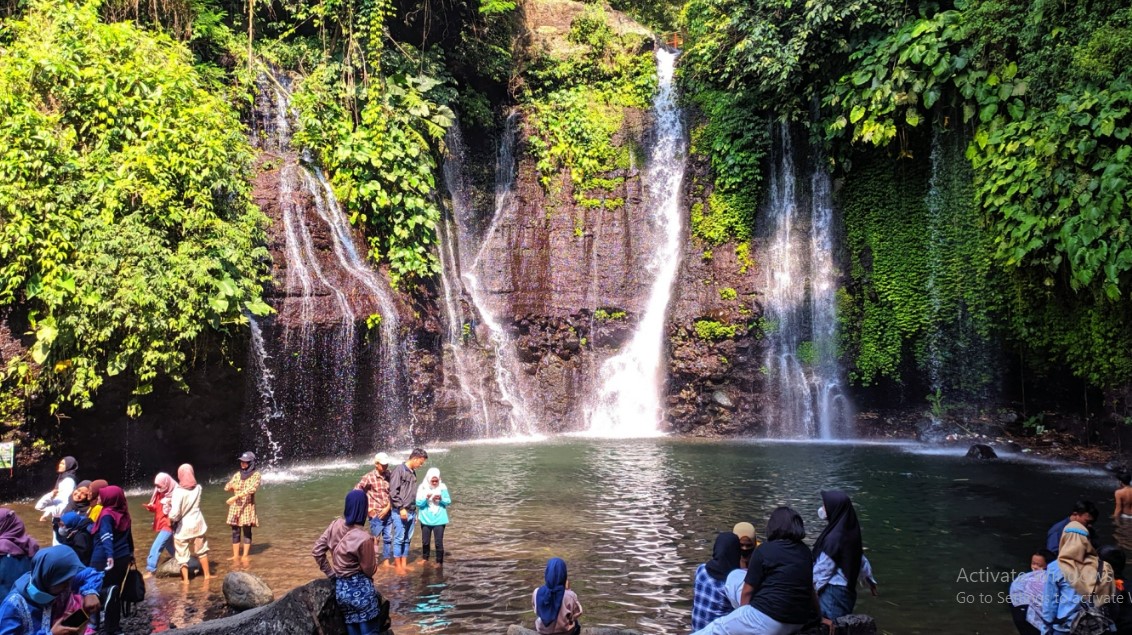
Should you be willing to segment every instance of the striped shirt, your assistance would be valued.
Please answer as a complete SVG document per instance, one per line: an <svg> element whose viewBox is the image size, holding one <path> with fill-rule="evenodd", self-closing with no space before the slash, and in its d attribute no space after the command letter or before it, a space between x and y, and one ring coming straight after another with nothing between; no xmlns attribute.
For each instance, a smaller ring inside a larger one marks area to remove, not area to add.
<svg viewBox="0 0 1132 635"><path fill-rule="evenodd" d="M370 518L376 518L380 511L390 504L390 494L389 485L385 478L375 469L363 476L355 488L366 493L368 501L368 514Z"/></svg>

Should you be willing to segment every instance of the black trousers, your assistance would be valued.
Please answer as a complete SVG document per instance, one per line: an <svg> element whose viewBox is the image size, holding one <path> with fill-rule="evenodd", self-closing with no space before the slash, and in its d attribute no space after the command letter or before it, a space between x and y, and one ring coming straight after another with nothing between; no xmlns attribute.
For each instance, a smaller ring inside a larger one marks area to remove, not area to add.
<svg viewBox="0 0 1132 635"><path fill-rule="evenodd" d="M114 558L114 566L104 574L103 587L103 605L105 618L104 631L107 635L116 635L122 632L120 625L122 604L121 599L121 586L132 561L130 557Z"/></svg>
<svg viewBox="0 0 1132 635"><path fill-rule="evenodd" d="M446 525L438 525L434 526L422 524L422 553L425 558L428 558L430 553L430 544L433 532L435 534L437 558L437 562L443 562L444 556L444 534Z"/></svg>

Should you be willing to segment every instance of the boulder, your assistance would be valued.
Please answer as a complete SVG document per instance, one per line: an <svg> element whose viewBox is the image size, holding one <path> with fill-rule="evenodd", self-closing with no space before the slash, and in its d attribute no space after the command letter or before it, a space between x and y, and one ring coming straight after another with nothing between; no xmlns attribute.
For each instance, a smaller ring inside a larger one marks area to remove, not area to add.
<svg viewBox="0 0 1132 635"><path fill-rule="evenodd" d="M170 558L158 566L155 576L162 577L181 577L180 567L174 558ZM203 574L200 564L197 558L191 557L188 564L191 577L195 577ZM215 565L213 565L213 571L215 571Z"/></svg>
<svg viewBox="0 0 1132 635"><path fill-rule="evenodd" d="M733 408L734 404L726 392L719 390L715 390L712 395L713 400L719 405L725 408Z"/></svg>
<svg viewBox="0 0 1132 635"><path fill-rule="evenodd" d="M971 446L966 455L969 458L984 460L991 459L997 459L998 457L993 448L985 444L975 444Z"/></svg>
<svg viewBox="0 0 1132 635"><path fill-rule="evenodd" d="M640 635L639 631L628 629L623 629L604 627L589 627L583 626L581 629L581 635ZM507 635L538 635L537 631L525 627L521 625L511 625L507 631Z"/></svg>
<svg viewBox="0 0 1132 635"><path fill-rule="evenodd" d="M335 598L334 583L327 579L320 579L295 589L276 601L264 606L248 610L233 616L208 621L176 630L177 635L229 635L237 633L241 635L347 635L344 620ZM394 635L390 629L381 635Z"/></svg>
<svg viewBox="0 0 1132 635"><path fill-rule="evenodd" d="M237 611L247 610L271 603L274 599L274 595L270 587L259 577L250 573L239 571L227 573L223 581L222 591L227 605Z"/></svg>

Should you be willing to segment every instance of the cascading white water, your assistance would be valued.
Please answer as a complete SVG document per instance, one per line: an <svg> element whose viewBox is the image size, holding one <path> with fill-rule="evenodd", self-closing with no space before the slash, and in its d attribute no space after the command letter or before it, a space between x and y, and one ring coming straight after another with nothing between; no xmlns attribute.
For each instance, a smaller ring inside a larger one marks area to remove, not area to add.
<svg viewBox="0 0 1132 635"><path fill-rule="evenodd" d="M468 249L475 233L470 229L474 222L471 198L464 168L464 144L461 130L458 122L449 129L445 141L447 151L443 166L443 173L450 200L450 217L445 219L438 229L440 243L438 251L441 268L441 283L448 328L446 351L453 365L455 378L460 388L462 409L475 419L482 433L487 434L491 419L482 375L473 356L480 352L467 346L471 322L465 320L461 302L464 292L461 270L463 248Z"/></svg>
<svg viewBox="0 0 1132 635"><path fill-rule="evenodd" d="M285 453L353 452L360 417L358 408L372 383L381 383L377 403L385 432L402 431L408 419L401 369L397 310L387 289L359 254L345 216L326 178L291 146L292 110L287 76L260 76L253 139L270 159L264 165L277 164L279 227L286 273L276 306L279 314L261 324L253 321L249 355L258 397L250 398L248 419L276 461ZM378 382L363 382L358 323L374 305L382 312ZM368 302L358 303L359 294L368 296ZM332 255L318 241L329 243Z"/></svg>
<svg viewBox="0 0 1132 635"><path fill-rule="evenodd" d="M673 80L673 72L678 53L664 49L657 49L658 92L654 101L655 135L645 173L650 224L657 238L646 270L654 277L647 301L632 338L622 351L604 362L599 371L599 390L586 411L590 434L614 436L645 436L658 434L658 427L664 417L661 396L664 333L668 307L680 259L682 222L681 195L686 163L686 141L682 117Z"/></svg>
<svg viewBox="0 0 1132 635"><path fill-rule="evenodd" d="M816 164L811 179L810 301L812 324L813 359L810 378L815 389L817 434L821 439L829 439L851 434L851 405L844 391L842 370L838 360L837 271L833 258L835 246L835 230L830 177L828 171Z"/></svg>
<svg viewBox="0 0 1132 635"><path fill-rule="evenodd" d="M280 461L282 449L280 443L275 440L272 433L273 423L283 418L284 413L275 396L274 377L259 321L253 316L249 316L251 354L250 358L252 371L255 378L256 396L258 400L258 412L262 414L258 422L260 432L264 435L270 454L262 458L265 465L274 466Z"/></svg>
<svg viewBox="0 0 1132 635"><path fill-rule="evenodd" d="M774 400L773 411L768 419L772 432L778 436L832 438L846 434L851 416L850 407L843 390L840 367L837 361L836 268L833 261L834 223L829 174L817 164L811 180L809 217L799 215L794 151L789 126L784 123L778 126L776 152L772 161L765 223L769 234L764 266L766 290L763 321L769 345L765 365ZM808 225L809 241L805 234Z"/></svg>
<svg viewBox="0 0 1132 635"><path fill-rule="evenodd" d="M518 114L513 112L507 119L501 138L496 170L495 208L490 227L485 233L470 267L462 272L465 287L483 323L489 331L489 341L494 353L493 360L495 379L502 401L509 409L506 425L498 426L489 421L485 432L487 436L529 436L538 429L527 407L517 379L519 364L511 337L492 311L484 291L479 284L478 272L484 249L497 229L499 221L510 214L515 203L514 189L517 172L514 150L517 138Z"/></svg>

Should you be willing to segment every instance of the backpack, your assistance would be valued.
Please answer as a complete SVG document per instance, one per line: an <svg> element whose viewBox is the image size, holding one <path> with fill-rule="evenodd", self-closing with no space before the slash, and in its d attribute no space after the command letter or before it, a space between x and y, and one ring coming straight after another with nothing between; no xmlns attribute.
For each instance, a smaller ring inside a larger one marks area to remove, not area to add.
<svg viewBox="0 0 1132 635"><path fill-rule="evenodd" d="M59 543L70 547L75 552L79 559L84 565L89 566L93 550L93 536L89 531L90 521L85 521L72 530L62 526L61 525L56 533Z"/></svg>
<svg viewBox="0 0 1132 635"><path fill-rule="evenodd" d="M1071 622L1069 632L1073 635L1102 635L1115 632L1115 624L1102 608L1096 606L1093 602L1086 599L1082 599L1079 610Z"/></svg>

